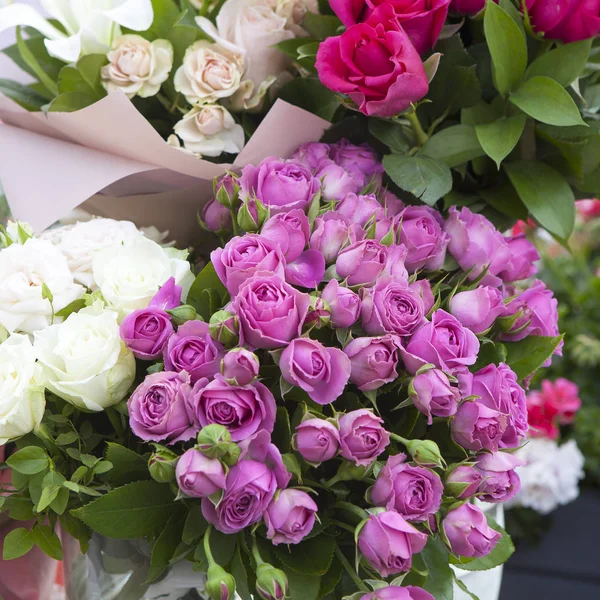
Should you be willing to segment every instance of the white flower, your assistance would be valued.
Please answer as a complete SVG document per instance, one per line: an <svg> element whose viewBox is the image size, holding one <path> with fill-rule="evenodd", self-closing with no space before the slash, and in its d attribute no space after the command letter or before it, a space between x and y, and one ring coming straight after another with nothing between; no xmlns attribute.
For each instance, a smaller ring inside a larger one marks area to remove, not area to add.
<svg viewBox="0 0 600 600"><path fill-rule="evenodd" d="M103 86L109 93L120 88L130 99L137 95L144 98L157 94L162 84L166 81L173 66L173 47L170 41L158 39L151 42L138 35L130 34L116 38L108 55L109 64L103 67L101 73Z"/></svg>
<svg viewBox="0 0 600 600"><path fill-rule="evenodd" d="M302 37L308 35L306 31L301 26L303 20L307 12L319 13L318 0L269 0L269 3L273 8L276 13L286 19L288 28L294 32L297 37Z"/></svg>
<svg viewBox="0 0 600 600"><path fill-rule="evenodd" d="M237 124L231 115L222 105L205 105L203 106L195 107L184 116L175 126L174 131L182 141L185 149L199 156L218 156L224 152L236 154L242 150L245 141L243 128Z"/></svg>
<svg viewBox="0 0 600 600"><path fill-rule="evenodd" d="M66 258L70 269L73 274L75 281L92 290L96 290L97 286L93 276L92 265L94 253L100 250L114 246L127 246L143 238L143 235L132 222L101 218L97 218L86 222L81 222L53 230L49 230L41 235L45 239L49 239Z"/></svg>
<svg viewBox="0 0 600 600"><path fill-rule="evenodd" d="M61 324L52 326L35 333L34 348L45 377L46 388L78 408L93 411L100 411L121 401L126 395L134 380L136 370L135 359L120 337L116 312L104 308L99 301L94 305L72 314Z"/></svg>
<svg viewBox="0 0 600 600"><path fill-rule="evenodd" d="M34 233L32 227L27 223L9 220L6 225L4 231L0 233L0 241L2 246L8 246L12 244L22 244L29 238L33 237Z"/></svg>
<svg viewBox="0 0 600 600"><path fill-rule="evenodd" d="M184 95L189 103L193 105L214 102L219 99L228 97L235 93L240 85L243 69L243 59L242 55L218 44L212 43L206 40L201 40L187 48L182 65L177 71L174 78L175 89Z"/></svg>
<svg viewBox="0 0 600 600"><path fill-rule="evenodd" d="M65 257L48 241L30 237L23 245L14 244L0 251L0 324L11 332L31 333L38 329L44 328L51 324L53 315L81 296L85 291L83 287L75 283ZM56 323L60 320L54 317ZM51 301L48 292L51 294Z"/></svg>
<svg viewBox="0 0 600 600"><path fill-rule="evenodd" d="M34 349L27 335L13 334L4 342L0 346L0 446L30 432L41 422L45 407L44 389L41 367L37 364Z"/></svg>
<svg viewBox="0 0 600 600"><path fill-rule="evenodd" d="M121 317L135 310L146 307L159 289L169 278L174 277L177 284L183 288L182 299L184 301L194 279L188 262L180 257L172 258L166 249L152 241L142 238L127 246L115 245L95 253L93 259L93 274L97 285L107 303L119 310Z"/></svg>
<svg viewBox="0 0 600 600"><path fill-rule="evenodd" d="M41 0L41 6L52 18L57 20L64 30L57 28L30 5L18 2L0 9L0 32L18 26L32 27L41 33L46 39L45 44L49 54L67 63L78 61L79 56L95 53L104 54L108 52L114 38L121 34L120 26L136 31L146 31L152 24L154 16L151 0Z"/></svg>

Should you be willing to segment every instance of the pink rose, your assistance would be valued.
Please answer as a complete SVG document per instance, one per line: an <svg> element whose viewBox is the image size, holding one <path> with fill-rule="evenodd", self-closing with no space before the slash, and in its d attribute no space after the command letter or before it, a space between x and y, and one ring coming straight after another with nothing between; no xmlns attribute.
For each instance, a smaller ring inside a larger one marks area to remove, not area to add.
<svg viewBox="0 0 600 600"><path fill-rule="evenodd" d="M329 305L331 322L335 328L349 328L357 321L360 313L361 305L360 297L354 292L346 287L340 286L337 280L331 279L322 292L322 299Z"/></svg>
<svg viewBox="0 0 600 600"><path fill-rule="evenodd" d="M295 209L285 213L280 213L275 215L266 221L261 230L261 236L279 244L282 252L287 262L292 262L299 258L308 242L310 234L310 225L306 214L301 209Z"/></svg>
<svg viewBox="0 0 600 600"><path fill-rule="evenodd" d="M345 138L330 146L330 158L352 176L361 190L372 182L378 185L381 183L382 176L384 169L381 161L375 150L365 143L358 145L353 144Z"/></svg>
<svg viewBox="0 0 600 600"><path fill-rule="evenodd" d="M525 464L519 458L514 455L504 452L496 452L492 454L484 453L478 456L475 467L482 477L482 481L479 487L478 492L483 495L479 498L484 502L497 503L506 502L516 496L520 489L520 479L514 468Z"/></svg>
<svg viewBox="0 0 600 600"><path fill-rule="evenodd" d="M355 179L341 166L336 164L330 160L326 160L316 171L315 176L322 181L322 195L324 200L328 201L340 199L351 193L359 193L362 189L357 183Z"/></svg>
<svg viewBox="0 0 600 600"><path fill-rule="evenodd" d="M451 421L451 430L454 441L464 448L474 451L486 450L497 451L502 437L507 426L508 419L506 415L496 410L492 409L477 401L467 401L460 405L456 414Z"/></svg>
<svg viewBox="0 0 600 600"><path fill-rule="evenodd" d="M224 489L226 485L226 474L223 466L219 460L207 457L198 450L191 448L186 451L178 460L176 470L176 477L178 486L182 493L189 497L201 498L210 496Z"/></svg>
<svg viewBox="0 0 600 600"><path fill-rule="evenodd" d="M370 410L360 409L343 414L339 419L339 424L341 455L345 458L354 462L359 466L371 464L377 457L384 452L390 441L390 435L382 426L383 420L375 415Z"/></svg>
<svg viewBox="0 0 600 600"><path fill-rule="evenodd" d="M490 328L498 317L503 316L505 312L505 306L501 292L496 288L488 286L479 286L477 289L457 293L451 299L449 303L449 312L454 316L466 327L475 333L482 333Z"/></svg>
<svg viewBox="0 0 600 600"><path fill-rule="evenodd" d="M309 463L316 464L329 460L336 456L339 450L340 441L338 428L333 424L327 420L316 418L312 418L304 421L296 427L296 433L294 437L294 446L303 458Z"/></svg>
<svg viewBox="0 0 600 600"><path fill-rule="evenodd" d="M510 267L499 273L500 278L505 282L511 282L526 279L535 275L537 271L536 261L539 261L540 257L534 245L523 234L506 239L511 253Z"/></svg>
<svg viewBox="0 0 600 600"><path fill-rule="evenodd" d="M451 550L455 555L467 557L484 557L492 551L501 537L500 533L490 528L482 511L471 504L466 503L448 513L442 524L443 529Z"/></svg>
<svg viewBox="0 0 600 600"><path fill-rule="evenodd" d="M527 0L527 7L531 22L536 31L544 34L546 38L562 40L567 43L595 37L600 33L600 0L564 0L560 2L556 0Z"/></svg>
<svg viewBox="0 0 600 600"><path fill-rule="evenodd" d="M379 219L383 218L384 214L384 208L379 202L374 194L364 195L358 195L354 193L350 193L343 198L336 207L336 211L348 219L351 223L355 223L363 227L374 218Z"/></svg>
<svg viewBox="0 0 600 600"><path fill-rule="evenodd" d="M264 519L267 530L267 538L271 540L273 545L286 544L296 544L303 540L311 531L314 525L318 508L313 499L304 491L296 489L285 489L278 493L270 503L264 515Z"/></svg>
<svg viewBox="0 0 600 600"><path fill-rule="evenodd" d="M460 400L460 393L458 389L451 386L448 377L443 371L436 369L431 369L420 373L413 378L409 388L409 395L414 404L417 409L428 417L428 424L432 424L432 415L440 417L447 418L455 414Z"/></svg>
<svg viewBox="0 0 600 600"><path fill-rule="evenodd" d="M379 337L363 337L352 340L344 349L351 362L351 370L350 381L356 385L361 391L371 391L379 388L387 383L395 380L398 376L397 370L399 358L400 339L396 336L389 334Z"/></svg>
<svg viewBox="0 0 600 600"><path fill-rule="evenodd" d="M310 248L320 251L323 255L327 264L335 263L340 251L345 247L358 241L364 240L365 233L363 229L336 211L330 211L321 216L316 218L310 240Z"/></svg>

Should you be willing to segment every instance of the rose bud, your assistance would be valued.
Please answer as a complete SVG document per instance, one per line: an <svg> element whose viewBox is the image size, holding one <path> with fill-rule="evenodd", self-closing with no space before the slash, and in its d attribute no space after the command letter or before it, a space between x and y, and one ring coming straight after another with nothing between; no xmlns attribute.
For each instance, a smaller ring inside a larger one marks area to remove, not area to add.
<svg viewBox="0 0 600 600"><path fill-rule="evenodd" d="M239 192L239 187L236 180L233 175L227 174L219 179L216 183L215 188L215 196L214 200L221 205L226 208L234 207L237 204Z"/></svg>
<svg viewBox="0 0 600 600"><path fill-rule="evenodd" d="M351 290L345 287L340 286L337 280L331 279L322 292L322 298L329 306L331 322L334 328L349 328L357 321L360 312L361 302L359 296Z"/></svg>
<svg viewBox="0 0 600 600"><path fill-rule="evenodd" d="M232 441L230 432L223 425L215 424L211 424L202 428L197 437L197 449L207 457L221 460L230 466L236 463L240 453L240 448Z"/></svg>
<svg viewBox="0 0 600 600"><path fill-rule="evenodd" d="M288 596L288 582L286 574L281 569L276 569L273 565L266 563L262 563L258 565L256 575L256 589L260 597L264 600L285 600Z"/></svg>
<svg viewBox="0 0 600 600"><path fill-rule="evenodd" d="M313 325L318 329L319 329L329 324L330 320L330 313L328 305L322 298L311 294L311 303L306 317L305 324L309 326Z"/></svg>
<svg viewBox="0 0 600 600"><path fill-rule="evenodd" d="M460 465L451 471L446 480L445 489L448 494L460 499L467 499L473 496L477 491L482 480L482 476L477 469L470 465Z"/></svg>
<svg viewBox="0 0 600 600"><path fill-rule="evenodd" d="M461 404L455 416L451 421L451 430L454 441L464 448L474 451L486 450L497 451L501 439L507 427L508 421L507 416L476 401L466 401Z"/></svg>
<svg viewBox="0 0 600 600"><path fill-rule="evenodd" d="M210 496L225 489L226 485L226 476L224 468L219 460L206 457L203 453L198 450L192 448L187 450L181 457L177 463L176 474L177 482L180 490L187 496L191 497L202 498Z"/></svg>
<svg viewBox="0 0 600 600"><path fill-rule="evenodd" d="M189 305L182 305L175 308L169 310L168 313L171 317L172 322L178 327L182 325L188 321L196 320L197 314L195 308Z"/></svg>
<svg viewBox="0 0 600 600"><path fill-rule="evenodd" d="M412 564L412 555L420 552L424 547L427 541L427 535L420 532L410 524L396 511L391 510L375 514L371 514L366 522L362 526L358 535L358 547L360 551L372 567L376 569L381 576L385 578L391 575L410 571Z"/></svg>
<svg viewBox="0 0 600 600"><path fill-rule="evenodd" d="M302 422L296 428L296 432L293 439L293 443L294 447L305 460L310 463L315 465L331 459L336 456L339 450L340 441L338 428L329 421L317 418L313 418Z"/></svg>
<svg viewBox="0 0 600 600"><path fill-rule="evenodd" d="M478 456L475 467L482 477L482 481L479 487L478 491L483 494L480 498L482 501L493 503L505 502L511 499L519 492L521 485L519 476L514 469L524 464L522 460L511 454L504 452L496 452L492 454L485 453Z"/></svg>
<svg viewBox="0 0 600 600"><path fill-rule="evenodd" d="M144 360L153 360L160 357L170 337L175 332L169 315L159 307L149 306L143 309L135 310L124 318L120 326L120 335L127 346L137 358Z"/></svg>
<svg viewBox="0 0 600 600"><path fill-rule="evenodd" d="M380 337L363 337L352 340L344 349L351 362L351 370L350 381L356 385L360 391L370 391L378 389L386 383L394 381L398 376L397 370L400 342L398 337L388 334Z"/></svg>
<svg viewBox="0 0 600 600"><path fill-rule="evenodd" d="M429 468L440 468L444 466L445 462L441 455L439 447L433 440L422 440L415 439L411 440L407 440L405 444L407 449L413 460L418 466Z"/></svg>
<svg viewBox="0 0 600 600"><path fill-rule="evenodd" d="M532 277L537 273L537 268L535 263L541 259L535 245L523 235L518 235L506 239L511 253L511 268L503 270L499 275L504 282L509 282L518 281Z"/></svg>
<svg viewBox="0 0 600 600"><path fill-rule="evenodd" d="M442 529L448 541L449 547L452 553L458 556L469 557L480 557L488 555L494 548L501 537L500 533L492 529L488 524L485 516L480 509L469 503L465 503L459 507L450 511L442 523Z"/></svg>
<svg viewBox="0 0 600 600"><path fill-rule="evenodd" d="M458 389L451 386L450 382L446 374L442 371L438 369L430 369L417 374L412 380L409 385L409 396L417 409L428 417L428 424L432 424L432 416L447 418L455 414L457 410L460 399L460 393Z"/></svg>
<svg viewBox="0 0 600 600"><path fill-rule="evenodd" d="M419 587L413 586L387 586L376 590L361 597L360 600L436 600L430 593Z"/></svg>
<svg viewBox="0 0 600 600"><path fill-rule="evenodd" d="M235 580L233 576L225 571L221 566L214 562L208 566L207 577L206 590L212 600L234 600L236 595L235 591L236 589Z"/></svg>
<svg viewBox="0 0 600 600"><path fill-rule="evenodd" d="M285 544L297 544L311 532L314 525L316 512L318 508L315 502L305 491L289 488L279 492L270 503L264 515L264 519L267 530L267 537L274 545Z"/></svg>
<svg viewBox="0 0 600 600"><path fill-rule="evenodd" d="M214 199L211 199L204 207L201 214L201 220L204 226L207 230L221 235L229 232L233 230L231 213L229 209L222 205Z"/></svg>
<svg viewBox="0 0 600 600"><path fill-rule="evenodd" d="M335 262L340 251L347 245L354 243L363 239L365 235L364 230L336 211L330 211L316 218L310 240L310 248L320 251L323 255L327 264L331 264Z"/></svg>
<svg viewBox="0 0 600 600"><path fill-rule="evenodd" d="M231 347L237 344L239 340L239 323L237 317L232 313L226 310L220 310L211 315L209 325L210 336L216 341L221 343L226 347Z"/></svg>
<svg viewBox="0 0 600 600"><path fill-rule="evenodd" d="M325 201L339 200L351 193L359 193L360 189L356 179L342 167L330 160L326 160L316 171L315 176L322 181L322 196Z"/></svg>
<svg viewBox="0 0 600 600"><path fill-rule="evenodd" d="M260 364L258 357L253 353L243 348L235 348L226 354L221 363L221 372L229 384L241 386L246 385L254 381L259 374Z"/></svg>
<svg viewBox="0 0 600 600"><path fill-rule="evenodd" d="M166 448L157 444L154 444L156 450L151 456L148 463L149 471L152 478L159 483L168 483L175 480L175 469L178 459L178 455Z"/></svg>
<svg viewBox="0 0 600 600"><path fill-rule="evenodd" d="M380 454L384 452L390 441L390 435L382 426L383 420L375 415L369 409L360 409L343 414L339 419L341 456L352 461L359 466L366 466L372 463Z"/></svg>
<svg viewBox="0 0 600 600"><path fill-rule="evenodd" d="M291 211L277 214L267 220L261 230L260 235L265 238L269 239L279 245L287 262L292 262L299 258L308 242L310 234L310 225L307 217L303 210L297 209Z"/></svg>
<svg viewBox="0 0 600 600"><path fill-rule="evenodd" d="M374 194L362 195L351 193L346 196L336 207L337 212L347 218L350 222L355 223L363 227L374 219L378 220L384 218L384 209Z"/></svg>
<svg viewBox="0 0 600 600"><path fill-rule="evenodd" d="M466 327L475 333L482 333L490 328L496 319L505 314L505 306L503 300L502 294L499 289L488 286L481 286L476 289L457 293L451 299L449 303L449 312L454 316Z"/></svg>

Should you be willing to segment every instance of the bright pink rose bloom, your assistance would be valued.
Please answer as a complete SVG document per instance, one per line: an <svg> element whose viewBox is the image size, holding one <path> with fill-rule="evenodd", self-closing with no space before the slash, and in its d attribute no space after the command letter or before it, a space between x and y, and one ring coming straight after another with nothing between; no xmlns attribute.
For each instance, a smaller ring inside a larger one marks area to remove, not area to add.
<svg viewBox="0 0 600 600"><path fill-rule="evenodd" d="M472 15L480 12L485 8L486 0L452 0L450 6L451 10L458 13L463 14Z"/></svg>
<svg viewBox="0 0 600 600"><path fill-rule="evenodd" d="M349 328L357 321L360 313L361 305L360 296L348 288L339 285L339 282L335 279L331 279L323 291L321 297L329 305L331 322L335 328Z"/></svg>
<svg viewBox="0 0 600 600"><path fill-rule="evenodd" d="M170 315L160 308L152 306L134 311L125 317L120 327L120 335L127 346L137 358L144 360L152 360L161 356L167 342L174 331Z"/></svg>
<svg viewBox="0 0 600 600"><path fill-rule="evenodd" d="M564 0L560 1L554 0L527 0L527 7L532 25L537 32L544 33L546 38L562 40L567 43L595 37L600 33L600 0Z"/></svg>
<svg viewBox="0 0 600 600"><path fill-rule="evenodd" d="M553 382L547 379L542 381L541 386L542 390L541 392L545 403L552 407L558 416L558 420L561 425L566 425L572 423L577 412L581 407L582 402L579 396L579 388L575 383L565 378L558 378Z"/></svg>
<svg viewBox="0 0 600 600"><path fill-rule="evenodd" d="M528 419L529 427L529 437L539 437L557 440L560 434L557 416L558 414L555 406L550 403L547 403L542 393L538 391L530 391L527 396Z"/></svg>
<svg viewBox="0 0 600 600"><path fill-rule="evenodd" d="M400 337L389 334L379 337L363 337L352 340L344 349L351 362L351 370L350 381L356 385L361 391L371 391L379 388L385 384L395 380L398 376L397 370L399 359Z"/></svg>
<svg viewBox="0 0 600 600"><path fill-rule="evenodd" d="M451 431L454 441L462 447L472 451L489 450L494 452L498 450L500 442L508 424L508 417L499 411L492 409L477 401L467 401L460 405L455 416L451 421Z"/></svg>
<svg viewBox="0 0 600 600"><path fill-rule="evenodd" d="M449 312L454 316L466 327L475 333L482 333L490 328L498 317L503 316L505 312L505 307L502 294L498 288L487 286L480 286L475 289L457 293L451 299L449 303Z"/></svg>
<svg viewBox="0 0 600 600"><path fill-rule="evenodd" d="M320 284L324 277L326 265L324 255L319 251L314 249L310 249L305 251L295 260L286 264L285 269L285 280L289 283L296 286L307 288L315 288Z"/></svg>
<svg viewBox="0 0 600 600"><path fill-rule="evenodd" d="M442 527L450 545L451 550L456 556L471 557L480 557L488 555L494 548L500 539L502 535L488 526L486 517L480 509L469 503L465 503L461 506L450 511L442 523Z"/></svg>
<svg viewBox="0 0 600 600"><path fill-rule="evenodd" d="M363 596L360 600L435 600L431 594L423 589L415 586L388 586L376 590Z"/></svg>
<svg viewBox="0 0 600 600"><path fill-rule="evenodd" d="M296 544L300 542L312 531L315 521L318 508L313 499L304 491L296 489L286 489L279 492L270 503L264 515L264 519L267 530L267 537L273 545L286 544Z"/></svg>
<svg viewBox="0 0 600 600"><path fill-rule="evenodd" d="M175 277L171 277L161 286L159 290L152 299L149 304L149 306L159 308L163 310L170 310L180 306L181 304L182 287L175 284Z"/></svg>
<svg viewBox="0 0 600 600"><path fill-rule="evenodd" d="M336 456L339 450L340 441L338 428L333 424L327 420L316 418L312 418L304 421L296 427L296 433L294 437L294 446L303 458L309 463L316 464L329 460Z"/></svg>
<svg viewBox="0 0 600 600"><path fill-rule="evenodd" d="M316 66L321 82L332 91L348 95L367 116L389 117L398 114L426 95L429 88L428 80L419 54L398 22L390 4L380 6L365 22L349 27L341 36L328 38L320 44L317 55Z"/></svg>
<svg viewBox="0 0 600 600"><path fill-rule="evenodd" d="M505 502L513 498L518 492L521 486L520 479L514 469L524 464L519 458L514 455L504 452L496 452L492 454L484 453L478 456L475 467L479 472L483 479L479 487L478 493L484 494L478 498L485 502L496 503Z"/></svg>
<svg viewBox="0 0 600 600"><path fill-rule="evenodd" d="M585 199L583 200L579 200L575 202L577 214L585 221L592 220L600 216L600 199Z"/></svg>
<svg viewBox="0 0 600 600"><path fill-rule="evenodd" d="M186 496L199 498L208 497L224 489L226 485L226 474L223 465L219 460L206 457L203 453L195 449L191 448L186 451L178 460L176 470L176 477L179 488Z"/></svg>
<svg viewBox="0 0 600 600"><path fill-rule="evenodd" d="M367 409L360 409L343 414L339 419L339 424L341 455L345 458L354 462L359 466L366 466L372 463L378 456L384 452L390 441L389 433L382 427L383 420Z"/></svg>
<svg viewBox="0 0 600 600"><path fill-rule="evenodd" d="M408 282L408 274L405 267L406 247L402 245L394 245L387 247L372 239L366 239L347 246L339 254L336 261L336 270L339 277L346 278L349 286L372 286L381 277L390 277L396 281Z"/></svg>
<svg viewBox="0 0 600 600"><path fill-rule="evenodd" d="M423 301L424 305L424 311L426 315L430 312L435 303L435 300L432 291L431 286L431 282L427 279L419 279L410 284L411 289L418 293Z"/></svg>
<svg viewBox="0 0 600 600"><path fill-rule="evenodd" d="M458 389L451 386L450 382L446 374L442 371L438 369L430 369L415 376L412 381L409 391L410 397L417 409L428 417L428 424L432 424L433 421L432 416L447 418L455 414L457 410L460 399L460 393Z"/></svg>

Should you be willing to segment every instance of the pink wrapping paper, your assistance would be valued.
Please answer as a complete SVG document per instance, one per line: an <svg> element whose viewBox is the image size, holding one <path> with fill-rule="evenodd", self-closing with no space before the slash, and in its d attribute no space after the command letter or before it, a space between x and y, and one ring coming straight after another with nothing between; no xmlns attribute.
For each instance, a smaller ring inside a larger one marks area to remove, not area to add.
<svg viewBox="0 0 600 600"><path fill-rule="evenodd" d="M84 207L94 214L132 220L140 226L153 225L169 232L181 244L188 244L200 237L196 216L199 209L211 196L213 178L231 170L238 170L247 164L256 163L270 155L287 157L302 143L318 140L329 125L327 121L281 100L277 101L233 164L218 165L194 157L169 146L121 92L115 92L89 107L73 113L30 113L0 93L0 160L0 178L13 215L20 220L29 222L38 233L89 199Z"/></svg>

